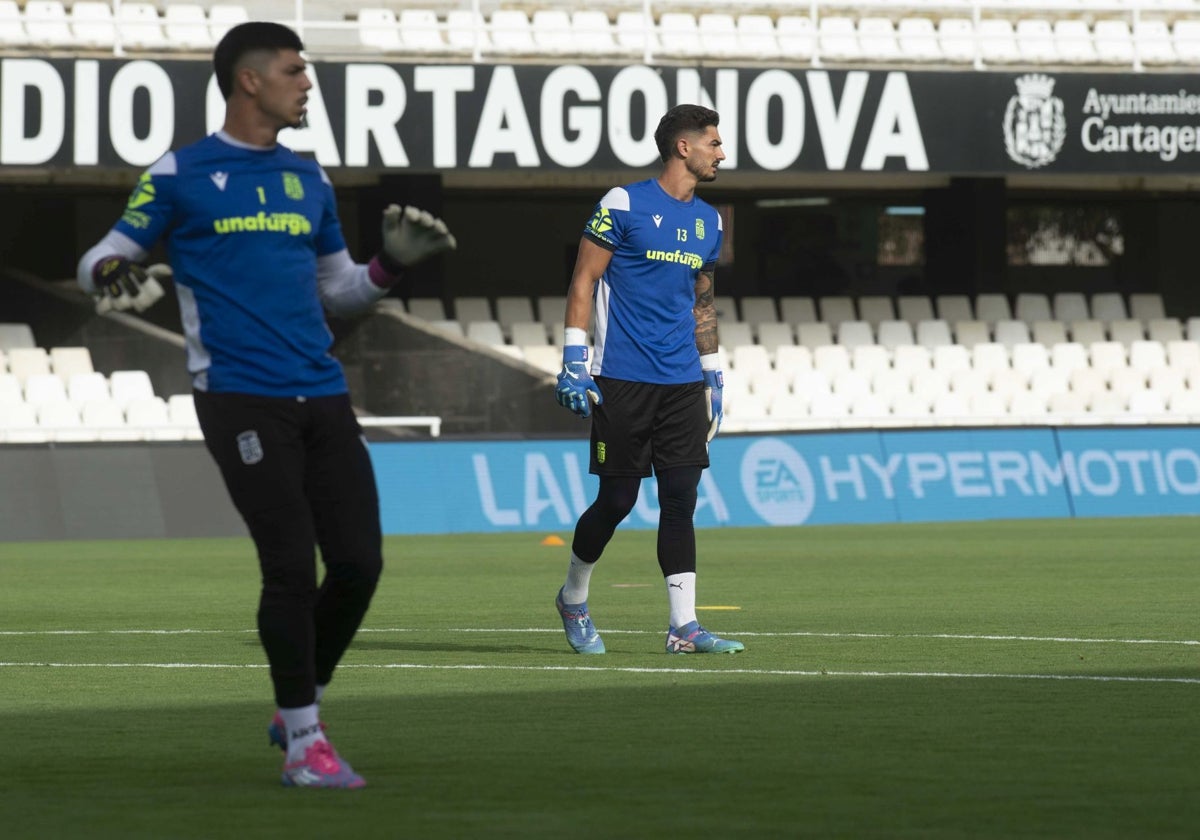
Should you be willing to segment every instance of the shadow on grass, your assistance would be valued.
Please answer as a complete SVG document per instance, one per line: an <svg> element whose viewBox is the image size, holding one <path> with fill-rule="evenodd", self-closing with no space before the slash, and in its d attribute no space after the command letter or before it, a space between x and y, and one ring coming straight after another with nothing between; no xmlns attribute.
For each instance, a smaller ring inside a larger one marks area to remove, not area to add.
<svg viewBox="0 0 1200 840"><path fill-rule="evenodd" d="M480 837L844 837L1184 836L1197 824L1195 738L1199 723L1194 686L819 678L790 679L755 676L471 673L344 674L324 706L331 739L370 783L364 791L296 791L278 787L279 753L266 747L267 705L229 698L265 694L261 680L238 676L209 689L203 673L159 673L136 679L119 699L102 690L103 673L72 677L78 691L94 690L117 708L64 710L48 695L44 711L1 715L9 770L0 789L0 820L5 838ZM195 703L210 692L222 701Z"/></svg>

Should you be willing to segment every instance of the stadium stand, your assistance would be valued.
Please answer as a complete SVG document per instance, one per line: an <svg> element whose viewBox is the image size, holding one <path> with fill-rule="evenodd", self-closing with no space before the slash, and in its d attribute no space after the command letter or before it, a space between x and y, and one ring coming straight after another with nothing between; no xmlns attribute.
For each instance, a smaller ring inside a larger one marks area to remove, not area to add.
<svg viewBox="0 0 1200 840"><path fill-rule="evenodd" d="M491 57L640 57L645 61L769 60L819 65L830 63L970 65L977 69L1018 65L1081 67L1186 67L1200 60L1200 22L1188 5L1158 0L1131 9L1091 0L1031 8L1000 0L980 0L966 4L812 6L800 12L787 6L771 11L732 2L707 3L693 8L658 2L637 10L624 5L572 10L551 2L493 8L450 5L335 7L301 3L276 10L275 17L303 28L312 49L345 49L337 34L347 30L366 53L463 56L479 62ZM250 18L248 6L234 3L113 3L108 0L26 0L0 0L0 47L31 47L45 49L207 51L230 26Z"/></svg>

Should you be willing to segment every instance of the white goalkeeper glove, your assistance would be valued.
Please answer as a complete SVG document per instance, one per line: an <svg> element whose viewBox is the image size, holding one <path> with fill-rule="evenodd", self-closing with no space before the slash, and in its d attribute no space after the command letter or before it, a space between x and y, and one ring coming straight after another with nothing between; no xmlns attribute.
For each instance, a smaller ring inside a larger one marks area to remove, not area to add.
<svg viewBox="0 0 1200 840"><path fill-rule="evenodd" d="M156 264L146 268L121 256L111 256L98 261L93 268L92 277L95 288L96 312L102 314L113 310L122 311L131 309L142 312L163 297L164 291L158 279L172 277L170 265Z"/></svg>
<svg viewBox="0 0 1200 840"><path fill-rule="evenodd" d="M710 442L718 433L723 417L723 372L715 367L719 362L718 354L713 353L701 357L707 414L710 424L707 434L707 441Z"/></svg>
<svg viewBox="0 0 1200 840"><path fill-rule="evenodd" d="M432 256L458 247L456 240L443 220L413 206L400 207L394 204L385 209L382 222L383 246L378 258L382 267L391 274L400 274L404 268L412 266Z"/></svg>

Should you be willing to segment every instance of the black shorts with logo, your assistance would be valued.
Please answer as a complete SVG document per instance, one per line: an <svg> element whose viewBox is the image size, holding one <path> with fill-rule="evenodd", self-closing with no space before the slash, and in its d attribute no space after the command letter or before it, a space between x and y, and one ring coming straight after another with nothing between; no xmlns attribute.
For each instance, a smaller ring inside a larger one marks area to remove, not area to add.
<svg viewBox="0 0 1200 840"><path fill-rule="evenodd" d="M692 466L709 467L707 432L709 425L703 382L668 385L634 382L599 376L595 379L604 401L594 407L591 431L590 472L597 475L645 477L651 475L651 465L656 473L673 467Z"/></svg>

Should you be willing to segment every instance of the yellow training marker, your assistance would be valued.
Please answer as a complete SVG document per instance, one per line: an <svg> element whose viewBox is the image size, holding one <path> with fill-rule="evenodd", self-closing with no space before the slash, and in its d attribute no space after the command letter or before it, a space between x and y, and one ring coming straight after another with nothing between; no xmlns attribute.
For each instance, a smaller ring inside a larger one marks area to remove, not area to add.
<svg viewBox="0 0 1200 840"><path fill-rule="evenodd" d="M565 545L564 539L556 535L548 535L541 541L541 545L548 546L561 546Z"/></svg>

